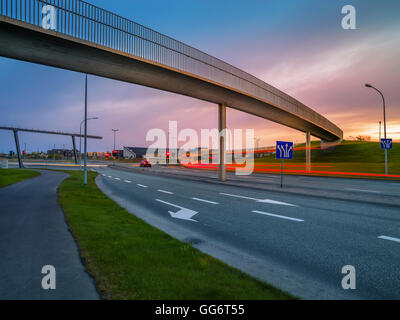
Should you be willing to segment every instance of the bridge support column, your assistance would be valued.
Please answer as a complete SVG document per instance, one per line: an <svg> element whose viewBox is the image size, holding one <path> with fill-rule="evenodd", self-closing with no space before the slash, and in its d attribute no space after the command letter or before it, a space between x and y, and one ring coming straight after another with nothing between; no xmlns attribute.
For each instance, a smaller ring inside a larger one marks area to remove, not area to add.
<svg viewBox="0 0 400 320"><path fill-rule="evenodd" d="M75 164L78 164L76 150L75 136L72 135L72 138L73 152Z"/></svg>
<svg viewBox="0 0 400 320"><path fill-rule="evenodd" d="M311 137L310 132L306 132L306 170L309 171L311 170Z"/></svg>
<svg viewBox="0 0 400 320"><path fill-rule="evenodd" d="M224 102L223 104L219 104L218 115L218 129L220 134L219 137L219 180L222 181L226 181L226 138L225 134L226 124L226 106Z"/></svg>
<svg viewBox="0 0 400 320"><path fill-rule="evenodd" d="M19 143L18 132L17 130L13 130L15 141L16 149L18 158L19 168L24 168L22 160L20 147Z"/></svg>

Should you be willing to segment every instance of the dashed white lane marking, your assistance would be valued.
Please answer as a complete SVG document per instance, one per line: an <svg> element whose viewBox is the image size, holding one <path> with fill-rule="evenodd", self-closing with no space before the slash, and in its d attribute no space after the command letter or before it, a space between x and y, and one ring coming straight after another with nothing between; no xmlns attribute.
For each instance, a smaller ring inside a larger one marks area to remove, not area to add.
<svg viewBox="0 0 400 320"><path fill-rule="evenodd" d="M106 176L106 174L102 174L102 176Z"/></svg>
<svg viewBox="0 0 400 320"><path fill-rule="evenodd" d="M112 176L107 176L110 178L112 178Z"/></svg>
<svg viewBox="0 0 400 320"><path fill-rule="evenodd" d="M124 180L124 182L129 183L130 183L132 182L128 180Z"/></svg>
<svg viewBox="0 0 400 320"><path fill-rule="evenodd" d="M270 199L259 199L243 196L230 194L224 193L219 193L222 195L239 198L245 199L252 200L262 203L267 203L280 205L284 205L288 206L299 207L296 205L284 202L272 200Z"/></svg>
<svg viewBox="0 0 400 320"><path fill-rule="evenodd" d="M119 178L113 178L116 180L122 180Z"/></svg>
<svg viewBox="0 0 400 320"><path fill-rule="evenodd" d="M136 185L143 188L147 188L148 186L140 184L138 184Z"/></svg>
<svg viewBox="0 0 400 320"><path fill-rule="evenodd" d="M351 188L343 188L346 190L351 191L355 191L369 193L381 193L380 191L372 190L359 189Z"/></svg>
<svg viewBox="0 0 400 320"><path fill-rule="evenodd" d="M218 204L220 203L212 201L211 201L199 198L193 197L194 198L190 198L194 200L203 202L217 205Z"/></svg>
<svg viewBox="0 0 400 320"><path fill-rule="evenodd" d="M158 199L154 199L157 201L171 206L181 209L185 209L185 208L171 203Z"/></svg>
<svg viewBox="0 0 400 320"><path fill-rule="evenodd" d="M398 238L390 237L382 235L377 237L380 239L389 240L391 241L398 242L400 243L400 239Z"/></svg>
<svg viewBox="0 0 400 320"><path fill-rule="evenodd" d="M173 192L167 191L165 190L159 189L156 191L168 194L173 194Z"/></svg>
<svg viewBox="0 0 400 320"><path fill-rule="evenodd" d="M256 210L254 210L251 212L260 214L274 217L289 220L298 222L302 222L305 220L290 217L286 216L279 215L265 212Z"/></svg>

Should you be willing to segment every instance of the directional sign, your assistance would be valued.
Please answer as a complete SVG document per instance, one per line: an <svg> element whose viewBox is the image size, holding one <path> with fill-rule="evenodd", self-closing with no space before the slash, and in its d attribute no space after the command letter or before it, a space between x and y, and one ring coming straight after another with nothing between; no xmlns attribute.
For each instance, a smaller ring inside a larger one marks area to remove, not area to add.
<svg viewBox="0 0 400 320"><path fill-rule="evenodd" d="M293 159L293 142L276 141L276 159Z"/></svg>
<svg viewBox="0 0 400 320"><path fill-rule="evenodd" d="M381 139L381 149L392 149L392 139Z"/></svg>

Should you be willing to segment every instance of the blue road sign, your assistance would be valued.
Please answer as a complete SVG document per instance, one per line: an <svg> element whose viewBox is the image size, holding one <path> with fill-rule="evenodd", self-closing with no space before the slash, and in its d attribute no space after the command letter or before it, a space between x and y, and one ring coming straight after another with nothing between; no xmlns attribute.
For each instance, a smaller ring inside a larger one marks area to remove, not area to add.
<svg viewBox="0 0 400 320"><path fill-rule="evenodd" d="M381 139L381 149L392 149L392 139Z"/></svg>
<svg viewBox="0 0 400 320"><path fill-rule="evenodd" d="M276 159L293 159L293 142L276 141Z"/></svg>

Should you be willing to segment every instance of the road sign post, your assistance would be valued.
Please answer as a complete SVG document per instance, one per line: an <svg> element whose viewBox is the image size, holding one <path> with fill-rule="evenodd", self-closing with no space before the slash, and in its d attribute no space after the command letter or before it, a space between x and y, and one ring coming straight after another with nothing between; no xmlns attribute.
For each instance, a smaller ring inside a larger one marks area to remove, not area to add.
<svg viewBox="0 0 400 320"><path fill-rule="evenodd" d="M385 138L380 140L381 144L381 149L384 149L385 155L385 175L388 175L388 166L387 155L387 151L388 149L392 149L392 139Z"/></svg>
<svg viewBox="0 0 400 320"><path fill-rule="evenodd" d="M282 160L281 171L281 189L283 186L283 175L284 159L293 159L293 142L277 141L276 144L276 159L280 159Z"/></svg>

